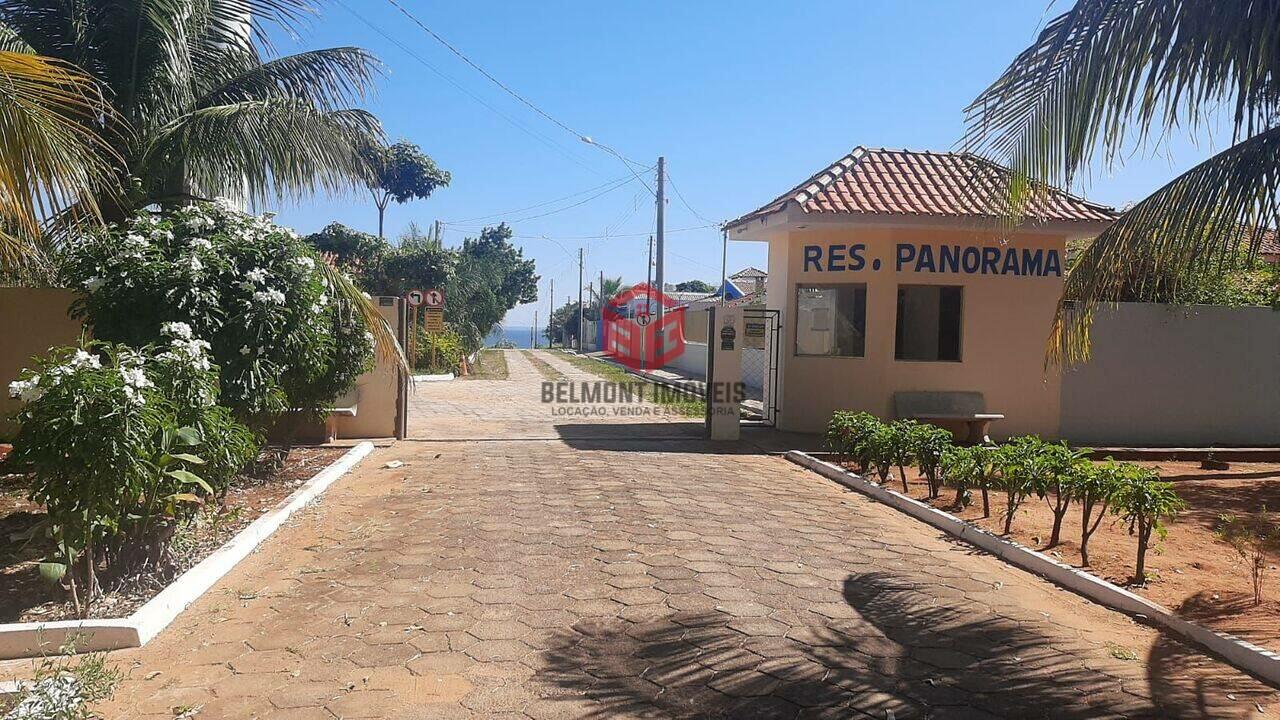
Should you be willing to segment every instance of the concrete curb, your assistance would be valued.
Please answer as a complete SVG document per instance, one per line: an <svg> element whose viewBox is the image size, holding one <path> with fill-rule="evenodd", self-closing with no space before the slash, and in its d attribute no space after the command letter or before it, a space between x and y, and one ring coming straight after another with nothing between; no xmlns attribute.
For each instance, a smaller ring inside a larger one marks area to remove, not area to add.
<svg viewBox="0 0 1280 720"><path fill-rule="evenodd" d="M430 374L416 375L412 376L413 381L418 382L445 382L454 380L456 376L452 373L448 373L444 374Z"/></svg>
<svg viewBox="0 0 1280 720"><path fill-rule="evenodd" d="M170 585L127 618L0 624L0 660L36 657L56 651L71 637L76 637L78 652L94 652L142 646L164 629L183 611L277 530L288 518L315 498L372 452L374 444L363 441L314 476L271 511L258 518L224 545L173 581Z"/></svg>
<svg viewBox="0 0 1280 720"><path fill-rule="evenodd" d="M1280 685L1280 655L1230 635L1220 633L1180 618L1162 606L1097 577L1014 542L988 532L927 504L873 483L856 474L803 452L793 450L786 453L787 459L986 551L1013 565L1046 578L1058 585L1106 607L1143 618L1213 652L1227 662L1274 685Z"/></svg>

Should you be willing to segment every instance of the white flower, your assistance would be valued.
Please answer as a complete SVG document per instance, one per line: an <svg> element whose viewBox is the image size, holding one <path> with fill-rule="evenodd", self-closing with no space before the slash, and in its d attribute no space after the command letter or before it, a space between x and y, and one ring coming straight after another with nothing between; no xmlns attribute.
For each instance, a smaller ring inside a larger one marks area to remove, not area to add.
<svg viewBox="0 0 1280 720"><path fill-rule="evenodd" d="M266 276L266 271L261 268L254 268L246 273L246 277L250 280L257 283L261 283L265 282Z"/></svg>
<svg viewBox="0 0 1280 720"><path fill-rule="evenodd" d="M150 240L173 240L173 232L159 228L151 230L150 235Z"/></svg>
<svg viewBox="0 0 1280 720"><path fill-rule="evenodd" d="M9 394L11 398L19 399L23 402L32 402L39 399L44 393L44 390L39 387L40 375L33 375L30 379L13 381L9 385Z"/></svg>
<svg viewBox="0 0 1280 720"><path fill-rule="evenodd" d="M310 270L314 268L315 264L313 259L308 257L300 256L291 259L289 262L298 267L305 270Z"/></svg>
<svg viewBox="0 0 1280 720"><path fill-rule="evenodd" d="M146 238L139 234L135 233L128 233L123 242L126 248L135 249L139 249L147 247L149 244Z"/></svg>
<svg viewBox="0 0 1280 720"><path fill-rule="evenodd" d="M261 304L270 303L278 305L284 305L286 301L285 295L281 291L271 288L266 290L254 292L253 297L254 301Z"/></svg>
<svg viewBox="0 0 1280 720"><path fill-rule="evenodd" d="M365 331L363 335L367 343L373 343L375 338L373 334L369 331Z"/></svg>
<svg viewBox="0 0 1280 720"><path fill-rule="evenodd" d="M238 350L242 356L246 356L250 354L251 350L248 346L243 346Z"/></svg>
<svg viewBox="0 0 1280 720"><path fill-rule="evenodd" d="M161 332L166 335L187 340L189 340L193 337L193 333L189 324L181 322L170 322L162 324Z"/></svg>
<svg viewBox="0 0 1280 720"><path fill-rule="evenodd" d="M154 387L154 385L146 376L142 367L120 367L120 373L126 385L136 388Z"/></svg>
<svg viewBox="0 0 1280 720"><path fill-rule="evenodd" d="M101 368L101 363L99 357L79 348L73 356L69 363L70 369L90 368L97 369Z"/></svg>
<svg viewBox="0 0 1280 720"><path fill-rule="evenodd" d="M361 292L362 296L367 300L371 300L372 296L367 292Z"/></svg>
<svg viewBox="0 0 1280 720"><path fill-rule="evenodd" d="M217 210L227 213L240 214L240 208L236 203L229 199L224 197L219 197L214 201L214 205Z"/></svg>
<svg viewBox="0 0 1280 720"><path fill-rule="evenodd" d="M213 246L211 241L205 238L199 237L195 237L190 240L190 244L192 248L202 250L211 250Z"/></svg>
<svg viewBox="0 0 1280 720"><path fill-rule="evenodd" d="M194 273L200 273L203 269L203 263L193 254L188 257L187 262L189 269Z"/></svg>
<svg viewBox="0 0 1280 720"><path fill-rule="evenodd" d="M84 283L85 289L90 293L94 292L101 287L106 282L102 277L94 276L87 279Z"/></svg>
<svg viewBox="0 0 1280 720"><path fill-rule="evenodd" d="M327 294L321 294L320 298L319 299L319 303L322 305L328 304L328 298Z"/></svg>

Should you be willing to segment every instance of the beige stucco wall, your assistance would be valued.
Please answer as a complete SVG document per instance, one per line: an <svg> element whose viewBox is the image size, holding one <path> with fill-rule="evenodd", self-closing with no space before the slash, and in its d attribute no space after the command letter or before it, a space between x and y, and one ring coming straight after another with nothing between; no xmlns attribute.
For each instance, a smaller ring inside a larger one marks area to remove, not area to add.
<svg viewBox="0 0 1280 720"><path fill-rule="evenodd" d="M44 355L50 347L73 345L78 342L82 329L82 323L69 317L68 308L77 296L73 291L55 288L0 287L0 439L11 437L17 428L10 418L20 409L20 404L8 395L8 384L15 379L23 368L29 367L34 356Z"/></svg>
<svg viewBox="0 0 1280 720"><path fill-rule="evenodd" d="M337 437L341 439L364 438L383 438L395 436L397 390L399 370L396 365L379 359L372 370L359 377L356 384L358 407L355 417L337 417L336 422ZM391 305L383 305L380 298L374 298L380 312L394 330L398 327L398 297Z"/></svg>
<svg viewBox="0 0 1280 720"><path fill-rule="evenodd" d="M809 432L821 430L835 409L865 410L886 418L893 417L893 392L915 390L983 392L989 411L1006 413L1007 419L992 425L995 438L1031 432L1049 438L1058 436L1060 413L1060 379L1056 372L1043 369L1046 337L1063 282L1060 276L1037 277L915 271L912 264L895 269L897 244L932 245L936 256L940 245L1002 247L993 231L874 226L793 230L770 238L767 307L783 310L782 398L779 428ZM867 291L865 357L808 357L795 355L796 310L795 297L797 284L866 283ZM963 285L961 362L895 361L894 355L898 284ZM864 243L866 264L861 270L817 271L803 263L803 246ZM1009 237L1013 247L1063 251L1065 234L1023 234Z"/></svg>
<svg viewBox="0 0 1280 720"><path fill-rule="evenodd" d="M1092 360L1064 372L1062 387L1062 436L1078 444L1113 446L1280 446L1280 375L1275 370L1276 357L1280 357L1280 312L1265 307L1177 306L1127 303L1099 309L1091 330Z"/></svg>

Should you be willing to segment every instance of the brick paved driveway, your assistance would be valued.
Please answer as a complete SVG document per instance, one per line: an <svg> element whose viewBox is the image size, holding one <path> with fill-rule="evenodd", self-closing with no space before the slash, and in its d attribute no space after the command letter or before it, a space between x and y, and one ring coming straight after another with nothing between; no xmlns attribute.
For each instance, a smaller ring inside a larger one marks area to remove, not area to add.
<svg viewBox="0 0 1280 720"><path fill-rule="evenodd" d="M132 673L106 717L166 717L202 705L199 717L341 718L800 717L950 718L1271 717L1274 691L1166 637L970 549L777 458L703 443L694 425L667 417L555 418L539 399L541 377L520 353L508 352L511 380L420 385L414 399L414 431L423 438L380 450L230 575L148 647L115 655ZM546 361L579 380L568 365L549 355ZM382 467L393 458L407 462L397 470Z"/></svg>

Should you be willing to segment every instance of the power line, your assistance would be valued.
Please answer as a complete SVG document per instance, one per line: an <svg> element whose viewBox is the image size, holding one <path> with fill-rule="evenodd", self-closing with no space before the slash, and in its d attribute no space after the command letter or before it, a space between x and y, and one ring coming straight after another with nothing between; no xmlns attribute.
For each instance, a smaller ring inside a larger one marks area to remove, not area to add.
<svg viewBox="0 0 1280 720"><path fill-rule="evenodd" d="M448 49L455 55L511 96L541 116L579 139L586 137L540 108L495 77L469 58L453 45L427 26L395 0L386 0L393 6L434 39Z"/></svg>
<svg viewBox="0 0 1280 720"><path fill-rule="evenodd" d="M505 121L577 165L598 176L603 176L600 172L570 153L568 149L551 139L526 126L496 108L433 65L419 54L386 32L341 0L335 0L337 4L373 31L414 59L453 87Z"/></svg>
<svg viewBox="0 0 1280 720"><path fill-rule="evenodd" d="M669 170L666 173L668 183L672 188L683 205L696 217L706 223L718 224L707 218L693 208L685 198L673 179Z"/></svg>
<svg viewBox="0 0 1280 720"><path fill-rule="evenodd" d="M621 186L633 181L635 177L628 175L600 185L570 194L562 197L521 208L453 221L441 221L447 224L460 224L510 215L536 209L574 198L613 185Z"/></svg>
<svg viewBox="0 0 1280 720"><path fill-rule="evenodd" d="M641 233L615 234L603 235L555 236L561 240L573 241L588 240L617 239L640 237L646 237L651 233L645 232ZM666 234L689 232L717 227L717 223L665 230ZM543 235L521 235L513 234L511 238L526 239L540 239L551 240L551 236ZM479 226L464 227L450 226L456 232L476 232L485 229Z"/></svg>

